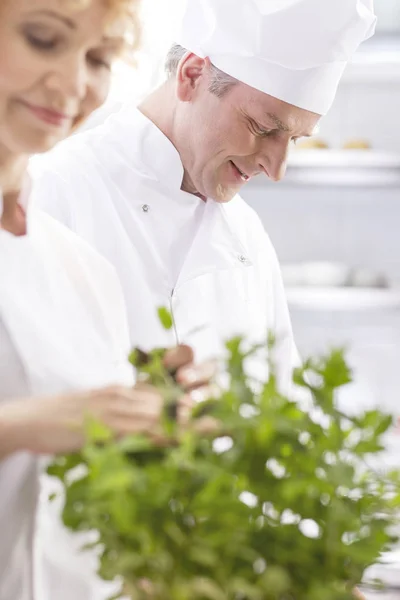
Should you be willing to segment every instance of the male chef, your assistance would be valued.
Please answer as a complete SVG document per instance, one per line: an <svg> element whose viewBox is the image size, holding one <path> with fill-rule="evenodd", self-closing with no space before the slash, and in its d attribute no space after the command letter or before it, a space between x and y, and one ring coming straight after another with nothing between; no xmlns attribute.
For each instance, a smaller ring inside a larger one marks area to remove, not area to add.
<svg viewBox="0 0 400 600"><path fill-rule="evenodd" d="M297 139L312 135L321 117L329 110L345 67L361 42L373 34L375 23L372 0L187 0L178 38L167 59L167 80L138 107L130 103L100 126L64 142L44 160L37 174L36 203L84 238L115 266L124 290L132 344L148 348L186 342L194 347L200 360L217 351L222 341L239 334L255 340L271 329L277 336L276 362L283 377L289 374L297 356L277 256L258 216L239 196L240 188L257 176L279 181L285 173L288 150ZM169 307L174 316L174 330L164 332L157 321L156 308L162 305Z"/></svg>

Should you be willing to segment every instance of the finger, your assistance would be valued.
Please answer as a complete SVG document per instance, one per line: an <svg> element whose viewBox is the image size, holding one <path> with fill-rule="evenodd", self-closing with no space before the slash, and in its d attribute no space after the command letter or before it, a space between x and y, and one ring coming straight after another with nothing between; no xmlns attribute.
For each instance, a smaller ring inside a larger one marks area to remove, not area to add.
<svg viewBox="0 0 400 600"><path fill-rule="evenodd" d="M193 426L195 431L198 433L206 436L211 435L212 437L216 437L222 429L221 424L215 419L211 417L206 416L195 421Z"/></svg>
<svg viewBox="0 0 400 600"><path fill-rule="evenodd" d="M186 421L183 414L180 420L179 425L182 432L189 431L193 431L202 436L210 436L214 438L218 437L222 431L222 427L220 423L215 419L211 417L207 416L202 417L199 419L193 420L189 417Z"/></svg>
<svg viewBox="0 0 400 600"><path fill-rule="evenodd" d="M172 372L176 372L180 368L193 362L194 358L193 350L189 346L185 345L180 345L175 348L169 349L166 353L164 357L164 365L168 370Z"/></svg>
<svg viewBox="0 0 400 600"><path fill-rule="evenodd" d="M163 397L153 388L149 386L141 388L135 388L116 398L111 400L109 407L112 414L117 415L124 415L130 418L159 418L161 414L163 405Z"/></svg>
<svg viewBox="0 0 400 600"><path fill-rule="evenodd" d="M194 406L199 403L204 402L212 398L217 398L220 391L216 386L204 386L192 391L181 398L178 405L177 416L178 423L183 426L192 420ZM195 421L200 422L201 418Z"/></svg>
<svg viewBox="0 0 400 600"><path fill-rule="evenodd" d="M217 384L209 384L201 386L191 390L185 397L189 396L190 400L195 404L201 403L213 399L218 399L221 395L221 390Z"/></svg>
<svg viewBox="0 0 400 600"><path fill-rule="evenodd" d="M139 381L137 382L136 382L134 387L130 390L130 396L134 395L137 391L142 392L153 392L155 391L155 387L149 383L145 381Z"/></svg>
<svg viewBox="0 0 400 600"><path fill-rule="evenodd" d="M142 418L134 418L130 419L126 417L116 417L109 421L108 426L112 428L112 430L116 432L118 436L123 437L134 434L139 434L144 435L155 441L161 440L164 436L164 432L158 419L141 417Z"/></svg>
<svg viewBox="0 0 400 600"><path fill-rule="evenodd" d="M217 375L217 363L214 361L208 361L198 365L190 364L179 369L176 374L176 380L184 389L188 390L203 386L211 382L211 380Z"/></svg>
<svg viewBox="0 0 400 600"><path fill-rule="evenodd" d="M183 425L188 423L191 419L194 405L193 401L189 398L186 398L179 402L177 409L177 413L176 418L179 425Z"/></svg>
<svg viewBox="0 0 400 600"><path fill-rule="evenodd" d="M190 422L191 418L191 410L187 408L183 407L182 406L178 412L177 419L177 421L180 427L184 427L185 426Z"/></svg>
<svg viewBox="0 0 400 600"><path fill-rule="evenodd" d="M191 394L187 393L179 398L178 402L178 406L187 407L192 410L195 405L196 404L194 400L191 396Z"/></svg>

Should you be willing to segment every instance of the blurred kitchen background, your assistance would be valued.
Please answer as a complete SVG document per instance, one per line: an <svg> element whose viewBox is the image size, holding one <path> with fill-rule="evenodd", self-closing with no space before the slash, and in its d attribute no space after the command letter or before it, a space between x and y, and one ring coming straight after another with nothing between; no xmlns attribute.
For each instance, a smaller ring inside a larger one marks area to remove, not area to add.
<svg viewBox="0 0 400 600"><path fill-rule="evenodd" d="M339 399L346 410L355 411L367 407L378 407L400 416L400 0L374 0L379 20L376 36L362 47L347 70L334 106L329 115L323 119L315 139L292 149L286 179L278 185L261 178L248 184L242 195L259 214L276 248L282 267L298 347L303 357L333 346L345 346L354 372L354 384L344 389ZM143 15L145 26L145 45L139 56L136 69L122 65L116 70L114 87L106 108L96 114L89 126L98 123L128 99L137 100L163 78L162 59L173 40L173 30L181 1L143 0ZM400 462L400 437L394 428L388 438L388 450L383 460L386 467ZM388 565L384 577L399 589L383 597L400 600L400 552L396 559L397 566Z"/></svg>

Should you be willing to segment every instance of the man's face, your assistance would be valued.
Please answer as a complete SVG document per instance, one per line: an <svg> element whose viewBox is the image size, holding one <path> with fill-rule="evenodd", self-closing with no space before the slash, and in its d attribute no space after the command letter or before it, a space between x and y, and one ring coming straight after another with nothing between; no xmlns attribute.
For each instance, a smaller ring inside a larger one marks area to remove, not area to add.
<svg viewBox="0 0 400 600"><path fill-rule="evenodd" d="M311 136L321 116L288 104L239 82L221 97L209 92L212 73L209 61L190 54L181 63L177 78L177 94L179 100L175 116L175 138L185 171L183 190L226 203L236 195L243 185L253 177L262 174L277 182L285 175L288 150L291 143L304 136Z"/></svg>

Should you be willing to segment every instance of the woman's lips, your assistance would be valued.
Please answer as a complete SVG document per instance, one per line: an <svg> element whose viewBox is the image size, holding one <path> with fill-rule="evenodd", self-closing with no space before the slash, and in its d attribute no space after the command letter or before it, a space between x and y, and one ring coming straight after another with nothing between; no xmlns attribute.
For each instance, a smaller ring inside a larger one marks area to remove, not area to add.
<svg viewBox="0 0 400 600"><path fill-rule="evenodd" d="M72 122L74 118L61 112L48 108L35 105L25 102L23 102L24 106L41 121L54 126L60 127L64 125L68 122Z"/></svg>

